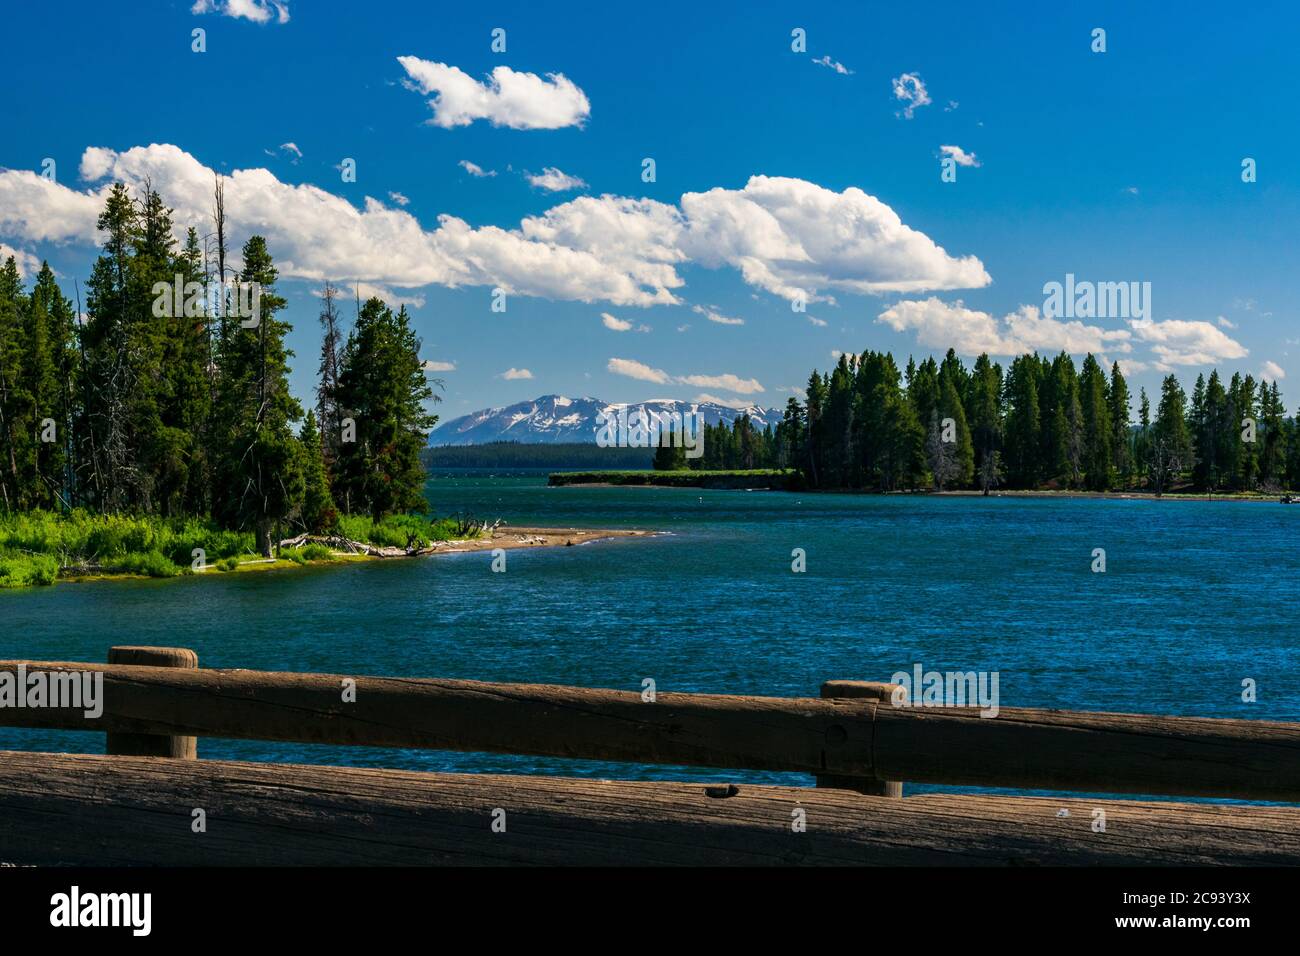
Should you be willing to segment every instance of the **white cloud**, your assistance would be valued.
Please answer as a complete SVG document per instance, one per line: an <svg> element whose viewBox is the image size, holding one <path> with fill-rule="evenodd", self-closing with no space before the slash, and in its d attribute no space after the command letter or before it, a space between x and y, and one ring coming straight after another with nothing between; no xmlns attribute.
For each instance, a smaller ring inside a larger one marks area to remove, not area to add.
<svg viewBox="0 0 1300 956"><path fill-rule="evenodd" d="M533 373L527 369L517 369L513 367L500 374L500 377L506 380L530 380L534 378Z"/></svg>
<svg viewBox="0 0 1300 956"><path fill-rule="evenodd" d="M404 207L410 204L409 198L400 192L390 191L388 194L390 200L399 206Z"/></svg>
<svg viewBox="0 0 1300 956"><path fill-rule="evenodd" d="M915 110L932 102L924 83L917 73L904 73L891 81L894 97L905 104L901 115L910 120L913 116Z"/></svg>
<svg viewBox="0 0 1300 956"><path fill-rule="evenodd" d="M1129 323L1137 339L1151 344L1151 349L1165 367L1183 365L1211 365L1224 360L1245 358L1249 351L1208 321L1166 320L1157 322L1152 320L1137 320Z"/></svg>
<svg viewBox="0 0 1300 956"><path fill-rule="evenodd" d="M725 373L721 375L710 376L706 375L689 375L677 377L677 383L704 388L716 388L743 394L751 394L764 391L760 383L754 379L743 379L733 374Z"/></svg>
<svg viewBox="0 0 1300 956"><path fill-rule="evenodd" d="M974 153L967 153L961 147L954 145L941 145L939 148L944 155L953 159L959 166L979 168L981 164L976 157Z"/></svg>
<svg viewBox="0 0 1300 956"><path fill-rule="evenodd" d="M721 314L712 307L707 308L699 305L692 306L692 311L703 316L710 321L718 324L736 326L745 324L744 319L729 317Z"/></svg>
<svg viewBox="0 0 1300 956"><path fill-rule="evenodd" d="M456 370L456 362L444 362L429 360L422 362L422 368L427 372L447 372Z"/></svg>
<svg viewBox="0 0 1300 956"><path fill-rule="evenodd" d="M1258 373L1258 378L1276 382L1284 379L1287 373L1276 363L1270 360L1265 360L1261 366Z"/></svg>
<svg viewBox="0 0 1300 956"><path fill-rule="evenodd" d="M688 385L705 388L718 388L745 394L750 394L764 391L762 386L756 379L745 379L730 373L718 375L696 375L674 376L663 370L655 368L635 360L619 358L609 358L606 369L612 373L661 385L673 384Z"/></svg>
<svg viewBox="0 0 1300 956"><path fill-rule="evenodd" d="M544 78L531 73L517 72L506 66L497 66L482 84L457 67L412 56L399 56L398 61L409 76L408 87L422 94L436 94L427 102L434 114L429 124L446 128L468 125L479 119L488 120L492 125L520 129L557 129L572 126L582 127L590 114L590 104L585 93L562 74L549 74Z"/></svg>
<svg viewBox="0 0 1300 956"><path fill-rule="evenodd" d="M282 24L289 22L288 0L196 0L191 7L191 12L196 15L214 12L237 19L242 18L258 23L268 23L272 21Z"/></svg>
<svg viewBox="0 0 1300 956"><path fill-rule="evenodd" d="M918 343L931 348L944 349L951 347L963 354L1017 355L1027 352L1068 352L1078 354L1110 350L1130 352L1132 333L1127 330L1110 330L1088 325L1076 320L1064 322L1042 316L1037 307L1026 305L999 320L988 313L966 308L960 300L951 304L932 297L925 300L906 300L895 303L880 314L877 321L888 325L896 331L915 331Z"/></svg>
<svg viewBox="0 0 1300 956"><path fill-rule="evenodd" d="M828 323L827 321L815 317L811 315L806 315L808 321L812 324L819 327L827 327Z"/></svg>
<svg viewBox="0 0 1300 956"><path fill-rule="evenodd" d="M1237 324L1230 321L1224 316L1221 315L1217 317L1217 324L1221 327L1228 329L1237 329Z"/></svg>
<svg viewBox="0 0 1300 956"><path fill-rule="evenodd" d="M662 370L653 368L638 361L634 360L618 358L609 358L607 365L607 370L612 373L639 380L660 384L669 384L672 379L668 374Z"/></svg>
<svg viewBox="0 0 1300 956"><path fill-rule="evenodd" d="M97 241L96 221L108 188L93 192L77 192L29 170L6 170L0 170L0 234L17 237L30 242L69 242L92 243ZM96 160L89 149L82 164L83 176L89 158L92 169Z"/></svg>
<svg viewBox="0 0 1300 956"><path fill-rule="evenodd" d="M652 331L650 327L644 324L635 325L629 321L620 319L607 312L601 313L602 324L608 329L619 332L632 331L643 333L647 333Z"/></svg>
<svg viewBox="0 0 1300 956"><path fill-rule="evenodd" d="M711 267L727 263L740 270L747 283L788 299L827 300L818 290L838 289L863 294L924 291L984 287L992 280L976 257L953 258L927 236L905 225L889 206L854 186L839 193L797 178L753 176L741 190L716 188L703 193L686 193L680 202L687 229L679 244L691 259Z"/></svg>
<svg viewBox="0 0 1300 956"><path fill-rule="evenodd" d="M526 177L531 185L552 192L567 191L587 188L587 183L580 178L569 175L554 167L546 167L541 174L526 174Z"/></svg>
<svg viewBox="0 0 1300 956"><path fill-rule="evenodd" d="M365 196L360 206L315 185L284 183L266 168L232 170L225 178L226 211L233 251L253 232L266 236L283 277L348 284L354 280L407 289L428 285L501 287L511 294L623 306L680 305L678 265L693 262L710 268L735 267L749 285L786 298L831 301L835 289L857 293L908 292L981 287L992 281L977 257L953 258L927 236L903 224L890 206L854 187L838 193L802 180L755 176L742 188L684 194L679 206L648 199L581 196L521 221L516 229L473 225L451 214L441 215L431 230L404 209ZM209 232L214 171L175 145L155 144L119 152L95 146L84 151L80 169L91 187L78 191L25 170L0 170L0 237L14 243L98 243L95 222L111 182L118 179L136 190L149 180L173 209L178 238L192 225Z"/></svg>
<svg viewBox="0 0 1300 956"><path fill-rule="evenodd" d="M479 178L486 178L495 177L497 174L495 170L485 170L477 164L468 160L459 160L458 165L465 169L470 175Z"/></svg>
<svg viewBox="0 0 1300 956"><path fill-rule="evenodd" d="M25 280L37 274L41 270L42 261L39 257L29 252L15 248L4 243L0 242L0 265L4 264L10 257L14 258L19 276Z"/></svg>
<svg viewBox="0 0 1300 956"><path fill-rule="evenodd" d="M950 112L954 111L958 109L959 105L958 101L953 100L949 100L947 105L944 108L944 112Z"/></svg>
<svg viewBox="0 0 1300 956"><path fill-rule="evenodd" d="M813 58L811 62L830 68L835 72L842 75L852 75L854 71L846 67L841 63L832 59L829 55L825 55L819 58Z"/></svg>

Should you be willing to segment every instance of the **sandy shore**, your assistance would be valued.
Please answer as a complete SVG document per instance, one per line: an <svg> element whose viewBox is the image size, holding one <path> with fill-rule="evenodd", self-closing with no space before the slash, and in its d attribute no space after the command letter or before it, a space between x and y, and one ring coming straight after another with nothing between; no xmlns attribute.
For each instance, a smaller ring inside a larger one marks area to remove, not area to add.
<svg viewBox="0 0 1300 956"><path fill-rule="evenodd" d="M656 532L637 530L517 527L501 527L481 538L435 542L427 549L421 550L420 555L490 550L498 548L506 549L574 546L611 538L651 536Z"/></svg>

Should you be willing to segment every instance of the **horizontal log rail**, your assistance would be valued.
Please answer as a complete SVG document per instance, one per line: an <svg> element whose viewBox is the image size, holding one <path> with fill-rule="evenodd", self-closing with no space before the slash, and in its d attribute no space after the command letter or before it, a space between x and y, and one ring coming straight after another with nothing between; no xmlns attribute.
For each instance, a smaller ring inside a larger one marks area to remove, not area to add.
<svg viewBox="0 0 1300 956"><path fill-rule="evenodd" d="M0 856L18 864L169 865L839 865L1300 865L1300 808L1123 801L933 794L898 800L845 790L739 784L717 786L672 782L637 782L484 774L460 774L159 758L0 752Z"/></svg>
<svg viewBox="0 0 1300 956"><path fill-rule="evenodd" d="M850 778L1016 788L1300 801L1300 725L1274 722L1002 708L996 718L981 718L978 708L905 708L870 698L835 696L827 699L660 693L649 703L636 692L544 685L80 663L0 661L0 673L27 670L102 672L105 710L97 719L66 708L0 708L0 724L178 738L189 736L506 753L631 762L810 773L832 781ZM355 688L352 703L343 698L347 686Z"/></svg>

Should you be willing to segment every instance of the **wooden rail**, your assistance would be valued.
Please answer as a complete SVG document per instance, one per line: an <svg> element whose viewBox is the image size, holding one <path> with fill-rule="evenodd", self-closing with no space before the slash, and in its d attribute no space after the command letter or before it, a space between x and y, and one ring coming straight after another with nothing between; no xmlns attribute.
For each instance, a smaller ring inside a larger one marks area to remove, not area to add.
<svg viewBox="0 0 1300 956"><path fill-rule="evenodd" d="M77 710L0 708L0 723L12 726L63 728L163 737L211 737L524 754L604 760L795 772L868 781L903 781L999 787L1300 801L1300 726L1286 723L1003 708L996 718L982 718L977 708L910 709L868 698L789 698L663 693L651 704L634 692L542 685L77 663L0 661L0 669L95 671L104 674L104 715L89 719ZM344 702L343 688L354 681L355 702Z"/></svg>
<svg viewBox="0 0 1300 956"><path fill-rule="evenodd" d="M611 781L147 758L0 752L0 855L9 862L24 864L163 865L427 865L431 864L738 865L1089 865L1168 864L1297 865L1300 861L1300 810L1293 808L928 794L899 800L841 790L770 786ZM1097 829L1099 803L1105 810L1105 830ZM201 809L205 826L197 833L193 822ZM802 810L803 830L793 824Z"/></svg>

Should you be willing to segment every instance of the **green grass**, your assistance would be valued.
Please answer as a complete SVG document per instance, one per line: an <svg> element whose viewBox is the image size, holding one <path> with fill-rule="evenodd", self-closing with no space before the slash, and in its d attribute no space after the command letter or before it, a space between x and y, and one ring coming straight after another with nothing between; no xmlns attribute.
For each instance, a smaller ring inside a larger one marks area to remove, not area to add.
<svg viewBox="0 0 1300 956"><path fill-rule="evenodd" d="M0 552L0 588L14 588L36 586L45 586L54 584L58 574L59 566L57 560L48 555Z"/></svg>
<svg viewBox="0 0 1300 956"><path fill-rule="evenodd" d="M242 558L256 557L254 533L225 529L203 519L99 515L79 510L64 514L38 511L0 514L0 589L54 584L59 576L106 575L133 575L163 578L190 573L198 558L221 571L236 571ZM352 539L378 545L405 547L412 534L421 546L455 537L456 521L417 515L390 516L377 523L367 516L342 516L335 531ZM284 549L280 557L296 564L337 560L328 546L310 542L302 548Z"/></svg>

